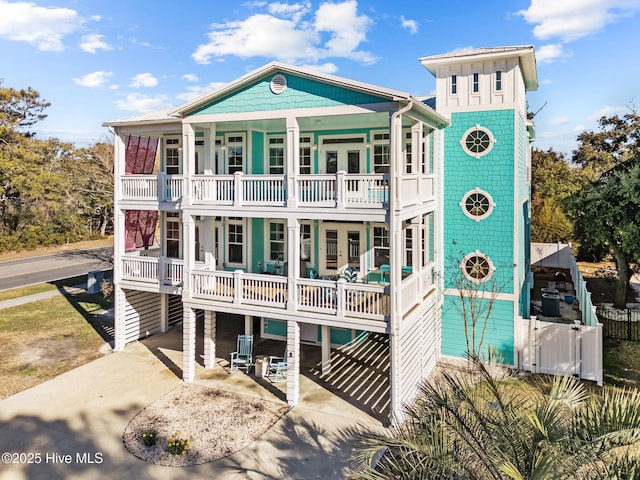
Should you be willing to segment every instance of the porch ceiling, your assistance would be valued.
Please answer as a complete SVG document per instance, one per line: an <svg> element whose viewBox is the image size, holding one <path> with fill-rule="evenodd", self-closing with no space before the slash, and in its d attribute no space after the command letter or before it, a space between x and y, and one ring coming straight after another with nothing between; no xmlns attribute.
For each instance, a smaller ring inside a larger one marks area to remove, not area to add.
<svg viewBox="0 0 640 480"><path fill-rule="evenodd" d="M389 125L389 112L381 112L379 113L369 113L346 115L303 117L298 118L298 123L301 131L306 132L324 130L341 130L358 128L367 129L387 129ZM285 118L278 118L276 119L261 119L244 121L218 122L215 125L217 131L222 132L227 131L250 130L269 132L284 132L286 128ZM210 123L200 123L195 124L196 128L210 128ZM408 126L411 120L405 117L405 122Z"/></svg>

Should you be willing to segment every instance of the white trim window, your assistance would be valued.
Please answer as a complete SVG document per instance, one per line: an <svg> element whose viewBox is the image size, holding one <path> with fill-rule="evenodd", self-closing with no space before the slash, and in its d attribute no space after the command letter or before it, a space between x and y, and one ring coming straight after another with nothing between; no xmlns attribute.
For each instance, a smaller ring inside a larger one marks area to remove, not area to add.
<svg viewBox="0 0 640 480"><path fill-rule="evenodd" d="M472 94L476 94L476 95L480 93L480 73L476 72L472 74L472 79L471 86Z"/></svg>
<svg viewBox="0 0 640 480"><path fill-rule="evenodd" d="M470 281L476 284L479 284L485 282L490 279L495 269L495 268L490 258L482 252L477 250L465 256L461 263L460 267L465 277Z"/></svg>
<svg viewBox="0 0 640 480"><path fill-rule="evenodd" d="M301 136L299 144L299 174L303 174L303 175L312 173L311 166L312 168L312 140L311 136Z"/></svg>
<svg viewBox="0 0 640 480"><path fill-rule="evenodd" d="M268 137L268 173L270 174L283 175L285 171L285 142L283 136L276 137Z"/></svg>
<svg viewBox="0 0 640 480"><path fill-rule="evenodd" d="M373 226L373 267L378 269L381 265L390 264L389 233L387 226Z"/></svg>
<svg viewBox="0 0 640 480"><path fill-rule="evenodd" d="M468 155L478 158L488 154L492 149L496 141L490 130L479 125L474 125L464 133L460 142L463 149Z"/></svg>
<svg viewBox="0 0 640 480"><path fill-rule="evenodd" d="M500 70L496 70L495 75L495 82L494 87L496 92L498 92L502 91L503 77L503 72Z"/></svg>
<svg viewBox="0 0 640 480"><path fill-rule="evenodd" d="M176 212L165 212L165 255L170 258L181 258L181 227L180 214Z"/></svg>
<svg viewBox="0 0 640 480"><path fill-rule="evenodd" d="M495 203L489 193L476 187L474 189L467 192L459 204L466 216L474 221L478 222L488 217L492 213Z"/></svg>
<svg viewBox="0 0 640 480"><path fill-rule="evenodd" d="M410 225L404 229L404 243L403 262L403 266L413 266L413 230Z"/></svg>
<svg viewBox="0 0 640 480"><path fill-rule="evenodd" d="M229 217L227 224L227 264L241 266L245 264L244 240L245 238L245 224L243 218Z"/></svg>
<svg viewBox="0 0 640 480"><path fill-rule="evenodd" d="M313 265L314 263L312 258L313 250L312 223L306 223L300 222L300 260L305 261Z"/></svg>
<svg viewBox="0 0 640 480"><path fill-rule="evenodd" d="M227 170L230 175L236 172L243 172L245 163L246 151L245 133L235 133L225 135L225 142L227 150Z"/></svg>
<svg viewBox="0 0 640 480"><path fill-rule="evenodd" d="M285 226L284 222L274 221L269 222L269 242L268 246L269 256L269 261L276 262L282 262L286 260L285 241Z"/></svg>
<svg viewBox="0 0 640 480"><path fill-rule="evenodd" d="M457 95L458 91L458 77L456 74L452 74L450 78L450 95Z"/></svg>
<svg viewBox="0 0 640 480"><path fill-rule="evenodd" d="M180 160L181 154L181 141L180 137L176 137L172 138L164 138L164 154L165 172L169 175L179 175L181 172L181 164Z"/></svg>
<svg viewBox="0 0 640 480"><path fill-rule="evenodd" d="M389 142L390 136L388 132L373 132L373 139L372 143L373 149L373 165L374 173L389 173L390 161L390 149Z"/></svg>
<svg viewBox="0 0 640 480"><path fill-rule="evenodd" d="M403 156L404 158L405 171L404 173L408 174L412 174L412 131L405 131L404 137L405 137Z"/></svg>

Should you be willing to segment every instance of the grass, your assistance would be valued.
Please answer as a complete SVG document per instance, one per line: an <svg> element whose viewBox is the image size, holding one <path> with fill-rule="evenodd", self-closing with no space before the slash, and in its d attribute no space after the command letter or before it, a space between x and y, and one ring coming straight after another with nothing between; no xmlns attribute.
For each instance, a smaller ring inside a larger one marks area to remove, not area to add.
<svg viewBox="0 0 640 480"><path fill-rule="evenodd" d="M57 281L46 283L41 283L23 287L0 291L0 301L3 301L41 293L58 289L65 286L85 285L87 280L87 275L83 275Z"/></svg>
<svg viewBox="0 0 640 480"><path fill-rule="evenodd" d="M640 388L640 342L610 340L612 339L604 339L604 356L603 360L604 380L606 384L622 387L627 387Z"/></svg>
<svg viewBox="0 0 640 480"><path fill-rule="evenodd" d="M59 296L2 310L0 317L0 345L2 345L3 360L0 364L0 399L43 382L100 356L99 350L104 344L104 340L90 322L92 314L103 312L110 304L100 295L90 295L83 293L71 296Z"/></svg>

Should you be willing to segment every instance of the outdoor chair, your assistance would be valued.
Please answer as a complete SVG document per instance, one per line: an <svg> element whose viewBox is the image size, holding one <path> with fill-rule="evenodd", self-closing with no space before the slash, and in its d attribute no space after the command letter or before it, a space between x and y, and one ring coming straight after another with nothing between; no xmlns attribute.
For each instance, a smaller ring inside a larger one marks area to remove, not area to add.
<svg viewBox="0 0 640 480"><path fill-rule="evenodd" d="M234 372L242 368L248 374L253 364L253 335L238 335L237 344L237 351L231 352L230 367L230 371Z"/></svg>
<svg viewBox="0 0 640 480"><path fill-rule="evenodd" d="M269 356L268 363L267 376L273 383L286 381L287 365L287 353L285 348L284 356Z"/></svg>

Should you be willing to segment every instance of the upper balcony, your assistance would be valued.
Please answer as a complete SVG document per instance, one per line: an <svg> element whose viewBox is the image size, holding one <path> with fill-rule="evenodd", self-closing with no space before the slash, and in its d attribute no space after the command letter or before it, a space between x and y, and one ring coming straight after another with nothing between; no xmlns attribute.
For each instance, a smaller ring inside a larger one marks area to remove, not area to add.
<svg viewBox="0 0 640 480"><path fill-rule="evenodd" d="M385 174L348 174L342 171L335 174L298 175L289 181L285 175L249 175L238 172L232 175L194 175L190 177L164 174L150 175L126 175L121 177L120 204L170 203L180 202L192 205L215 208L223 207L265 207L338 209L387 209L389 205L389 177ZM434 198L434 175L403 175L398 186L398 200L401 208Z"/></svg>

